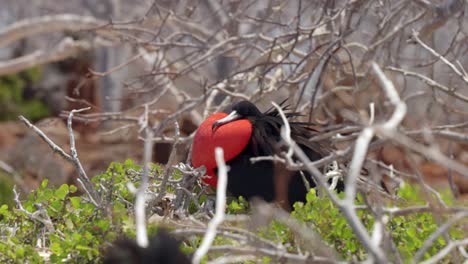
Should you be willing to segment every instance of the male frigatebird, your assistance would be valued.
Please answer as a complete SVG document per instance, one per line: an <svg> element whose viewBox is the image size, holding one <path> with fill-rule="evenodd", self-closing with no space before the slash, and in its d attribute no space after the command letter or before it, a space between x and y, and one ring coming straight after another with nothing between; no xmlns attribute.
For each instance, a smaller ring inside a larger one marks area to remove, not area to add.
<svg viewBox="0 0 468 264"><path fill-rule="evenodd" d="M214 154L214 148L220 145L224 150L224 157L229 168L227 189L233 196L242 196L248 199L257 196L269 202L275 201L284 208L291 209L293 204L298 201L305 201L307 192L302 175L307 179L311 187L316 186L308 173L304 171L290 171L282 164L268 160L259 161L254 163L250 162L252 157L267 156L273 155L279 152L280 132L283 122L277 110L273 108L263 113L253 104L248 101L242 101L232 106L230 114L224 113L215 113L208 117L198 128L193 141L192 152L192 164L196 167L204 165L207 170L204 182L215 187L217 182L216 165ZM317 132L311 128L309 123L288 120L301 114L289 111L282 102L282 106L291 128L291 137L302 149L312 161L319 159L323 154L318 145L308 141Z"/></svg>

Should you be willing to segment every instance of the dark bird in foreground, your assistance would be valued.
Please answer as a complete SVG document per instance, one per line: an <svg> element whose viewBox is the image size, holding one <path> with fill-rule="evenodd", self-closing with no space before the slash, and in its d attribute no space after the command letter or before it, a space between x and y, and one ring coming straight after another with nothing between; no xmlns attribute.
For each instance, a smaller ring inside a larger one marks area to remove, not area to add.
<svg viewBox="0 0 468 264"><path fill-rule="evenodd" d="M143 248L138 245L135 240L126 238L115 241L105 254L103 264L191 264L190 258L180 251L180 242L173 237L164 229L159 229L157 234L152 237L147 248Z"/></svg>
<svg viewBox="0 0 468 264"><path fill-rule="evenodd" d="M241 101L233 106L230 113L214 113L205 120L196 131L192 148L192 163L196 168L204 165L207 169L207 178L202 179L208 184L215 187L217 183L216 164L214 154L214 148L218 146L224 148L224 157L229 168L227 189L234 196L241 196L250 199L256 196L262 198L268 202L276 202L284 208L290 210L295 202L304 201L308 191L305 186L303 178L307 179L311 187L315 187L315 183L306 171L289 171L282 163L265 160L252 163L250 159L254 157L274 155L280 151L279 144L281 140L280 132L283 122L277 110L273 108L263 113L253 104L248 101ZM291 137L307 155L311 161L320 159L323 154L318 144L308 141L317 132L311 128L309 123L288 120L301 114L288 111L282 102L282 106L291 128Z"/></svg>

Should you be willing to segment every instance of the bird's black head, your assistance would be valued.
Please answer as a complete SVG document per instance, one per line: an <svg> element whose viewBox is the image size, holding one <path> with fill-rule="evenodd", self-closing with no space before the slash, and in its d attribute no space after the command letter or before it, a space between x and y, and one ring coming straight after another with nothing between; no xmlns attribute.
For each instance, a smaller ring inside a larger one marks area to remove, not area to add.
<svg viewBox="0 0 468 264"><path fill-rule="evenodd" d="M234 105L233 104L232 111L236 111L236 112L241 118L256 117L261 116L262 114L258 108L252 103L248 101L244 100Z"/></svg>
<svg viewBox="0 0 468 264"><path fill-rule="evenodd" d="M263 115L260 111L254 104L250 102L245 100L240 102L233 105L231 109L232 109L228 116L225 117L213 123L212 128L214 130L219 127L230 122L241 119L246 119L252 117L259 117Z"/></svg>

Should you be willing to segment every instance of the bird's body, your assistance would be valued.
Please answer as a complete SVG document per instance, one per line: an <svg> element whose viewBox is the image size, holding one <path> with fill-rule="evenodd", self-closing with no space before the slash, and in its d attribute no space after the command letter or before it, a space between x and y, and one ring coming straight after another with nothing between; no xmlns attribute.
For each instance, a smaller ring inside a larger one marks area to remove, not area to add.
<svg viewBox="0 0 468 264"><path fill-rule="evenodd" d="M261 113L256 106L247 101L242 101L233 106L229 115L222 113L215 113L202 123L196 133L194 140L192 154L192 163L196 168L204 164L207 168L207 174L209 178L204 181L216 187L216 164L214 160L214 147L219 146L224 149L226 162L230 169L228 173L228 191L235 196L242 196L248 199L257 196L269 202L275 201L290 209L295 201L305 201L307 191L301 174L305 175L311 187L316 185L307 173L299 171L289 171L283 164L269 160L263 160L252 163L250 158L264 156L271 156L279 152L280 133L283 122L277 110L271 110ZM321 158L320 148L314 143L308 141L316 132L310 128L308 123L289 121L291 129L291 136L312 161ZM300 115L289 111L286 115L288 119Z"/></svg>

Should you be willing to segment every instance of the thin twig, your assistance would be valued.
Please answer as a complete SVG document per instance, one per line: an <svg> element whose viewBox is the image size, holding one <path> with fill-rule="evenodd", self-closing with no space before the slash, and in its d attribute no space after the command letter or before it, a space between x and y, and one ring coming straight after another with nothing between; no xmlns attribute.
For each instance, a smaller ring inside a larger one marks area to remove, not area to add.
<svg viewBox="0 0 468 264"><path fill-rule="evenodd" d="M455 248L460 247L466 247L468 244L468 238L465 238L465 239L451 242L441 250L435 255L431 258L423 262L420 263L422 264L427 264L440 263L441 260Z"/></svg>
<svg viewBox="0 0 468 264"><path fill-rule="evenodd" d="M468 102L468 97L459 92L458 92L453 89L439 83L433 80L428 77L418 73L398 68L389 66L386 69L397 72L401 73L406 76L416 77L431 87L442 91L464 102Z"/></svg>
<svg viewBox="0 0 468 264"><path fill-rule="evenodd" d="M37 134L42 139L49 145L53 152L57 153L65 159L73 164L78 172L78 181L87 194L89 199L95 206L99 206L99 196L96 191L94 187L87 176L78 158L75 146L73 130L72 131L71 123L74 113L84 111L90 108L84 108L86 109L74 110L70 112L68 121L67 125L69 134L70 142L70 148L75 150L71 150L72 155L67 154L63 149L56 144L49 138L38 128L23 116L19 116L19 119L23 122Z"/></svg>
<svg viewBox="0 0 468 264"><path fill-rule="evenodd" d="M439 59L445 64L458 76L467 84L468 84L468 76L464 74L464 72L458 69L456 66L443 56L430 47L426 44L419 38L418 33L417 31L413 30L412 35L413 39L419 44L426 50L430 52L431 54Z"/></svg>
<svg viewBox="0 0 468 264"><path fill-rule="evenodd" d="M16 186L14 186L13 191L15 197L14 199L17 205L19 210L24 213L31 219L39 222L43 224L51 234L56 232L54 225L47 212L44 208L41 208L37 211L33 213L30 212L25 209L20 201L18 192L16 190Z"/></svg>
<svg viewBox="0 0 468 264"><path fill-rule="evenodd" d="M436 239L444 233L451 227L459 221L468 217L468 211L464 211L458 213L452 217L449 218L447 222L446 222L442 225L427 238L421 248L416 252L412 261L412 263L418 263Z"/></svg>
<svg viewBox="0 0 468 264"><path fill-rule="evenodd" d="M177 152L178 142L179 144L180 131L178 122L175 122L175 131L174 142L172 148L172 150L169 156L168 162L167 162L162 181L159 189L159 193L154 202L154 204L157 204L163 197L166 193L167 184L173 170L173 166L176 158Z"/></svg>
<svg viewBox="0 0 468 264"><path fill-rule="evenodd" d="M74 113L78 113L89 110L90 106L85 108L76 110L74 109L70 111L67 122L67 126L69 135L70 145L70 150L73 164L74 164L79 174L79 178L78 181L81 182L92 203L96 206L100 206L100 198L97 192L86 173L78 157L78 154L75 145L75 141L74 134L72 126L72 122Z"/></svg>

